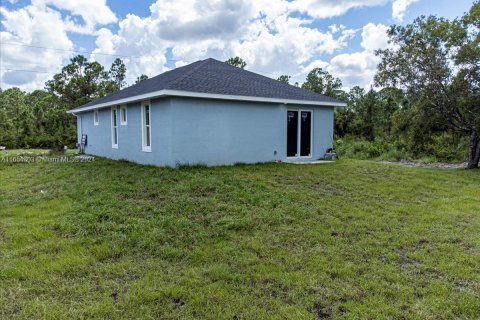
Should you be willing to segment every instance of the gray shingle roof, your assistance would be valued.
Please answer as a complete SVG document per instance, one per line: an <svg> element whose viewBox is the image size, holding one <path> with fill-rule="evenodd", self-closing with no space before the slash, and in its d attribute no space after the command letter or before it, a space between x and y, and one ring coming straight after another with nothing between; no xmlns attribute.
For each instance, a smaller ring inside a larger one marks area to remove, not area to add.
<svg viewBox="0 0 480 320"><path fill-rule="evenodd" d="M146 94L161 90L174 90L201 93L228 95L295 100L315 101L327 103L340 103L340 101L324 95L318 94L245 70L230 65L211 58L205 60L201 60L182 67L177 68L118 91L84 105L79 108L83 108L116 101L134 96Z"/></svg>

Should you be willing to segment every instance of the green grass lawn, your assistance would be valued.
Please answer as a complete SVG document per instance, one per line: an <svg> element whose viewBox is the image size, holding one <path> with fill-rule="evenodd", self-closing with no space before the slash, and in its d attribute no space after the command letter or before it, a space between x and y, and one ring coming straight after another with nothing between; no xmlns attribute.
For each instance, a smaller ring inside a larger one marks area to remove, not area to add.
<svg viewBox="0 0 480 320"><path fill-rule="evenodd" d="M402 318L409 319L478 319L480 315L480 171L408 168L365 161L343 160L333 164L313 165L268 164L210 168L194 167L171 169L137 165L128 162L97 159L89 163L0 163L0 318L71 318L252 319L257 318L296 319L335 318L358 319Z"/></svg>

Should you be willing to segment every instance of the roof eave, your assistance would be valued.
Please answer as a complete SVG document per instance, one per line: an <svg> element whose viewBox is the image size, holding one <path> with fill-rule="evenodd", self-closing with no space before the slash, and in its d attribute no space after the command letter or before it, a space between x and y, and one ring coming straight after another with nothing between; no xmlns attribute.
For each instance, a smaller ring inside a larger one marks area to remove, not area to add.
<svg viewBox="0 0 480 320"><path fill-rule="evenodd" d="M261 102L270 103L293 104L324 106L335 107L345 107L346 103L342 102L305 100L261 97L248 96L232 95L218 94L204 93L165 89L157 91L116 100L73 109L67 112L72 114L82 112L123 104L141 101L149 99L171 96L178 97L187 97L209 99L240 101Z"/></svg>

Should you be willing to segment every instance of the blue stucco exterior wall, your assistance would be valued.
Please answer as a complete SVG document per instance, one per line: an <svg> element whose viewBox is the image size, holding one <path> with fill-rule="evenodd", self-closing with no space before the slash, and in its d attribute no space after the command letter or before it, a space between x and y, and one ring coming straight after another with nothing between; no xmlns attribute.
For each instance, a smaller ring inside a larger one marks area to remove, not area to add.
<svg viewBox="0 0 480 320"><path fill-rule="evenodd" d="M151 100L152 138L151 152L142 152L141 103L127 104L127 125L118 124L118 149L112 148L112 131L111 108L99 109L99 124L94 126L93 111L77 114L78 137L79 142L82 134L88 134L88 141L85 151L89 154L115 159L124 159L138 163L172 167L184 164L227 165L238 163L251 163L275 161L286 161L287 110L313 110L312 158L303 160L319 159L324 154L326 149L333 145L333 107L327 107L292 105L186 98L170 98Z"/></svg>
<svg viewBox="0 0 480 320"><path fill-rule="evenodd" d="M80 139L81 134L87 134L87 145L85 149L85 153L114 159L123 159L138 163L165 166L171 165L170 137L171 131L170 123L171 103L171 99L165 99L158 101L152 101L151 115L152 119L152 152L142 152L142 136L141 103L127 104L127 125L121 125L119 119L118 128L118 148L112 148L112 131L111 108L98 109L99 117L99 125L94 125L93 111L82 113L77 115L77 125Z"/></svg>

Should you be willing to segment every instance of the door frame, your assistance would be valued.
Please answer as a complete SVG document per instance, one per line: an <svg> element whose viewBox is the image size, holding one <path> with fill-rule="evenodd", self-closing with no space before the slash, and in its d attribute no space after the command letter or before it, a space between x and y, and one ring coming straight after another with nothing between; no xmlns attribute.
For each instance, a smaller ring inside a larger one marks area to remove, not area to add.
<svg viewBox="0 0 480 320"><path fill-rule="evenodd" d="M298 108L287 108L287 116L288 118L288 113L289 111L298 112L298 116L297 135L297 151L298 156L286 156L286 159L311 159L313 156L313 134L314 120L313 122L314 116L314 110L312 109ZM301 113L302 111L306 111L311 113L311 118L310 139L310 155L308 156L301 156ZM288 122L287 124L287 129L286 134L288 140Z"/></svg>

